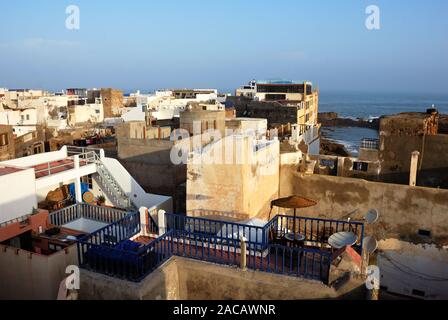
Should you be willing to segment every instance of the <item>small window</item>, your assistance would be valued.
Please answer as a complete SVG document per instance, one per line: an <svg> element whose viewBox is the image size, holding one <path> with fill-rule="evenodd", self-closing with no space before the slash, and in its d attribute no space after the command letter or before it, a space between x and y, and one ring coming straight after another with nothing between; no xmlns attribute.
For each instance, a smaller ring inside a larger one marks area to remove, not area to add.
<svg viewBox="0 0 448 320"><path fill-rule="evenodd" d="M30 115L26 115L26 120L30 120Z"/></svg>
<svg viewBox="0 0 448 320"><path fill-rule="evenodd" d="M362 162L354 162L353 165L353 170L358 171L362 171L367 172L368 170L368 163Z"/></svg>
<svg viewBox="0 0 448 320"><path fill-rule="evenodd" d="M420 236L427 237L431 237L431 231L422 229L419 229L418 231L418 235Z"/></svg>
<svg viewBox="0 0 448 320"><path fill-rule="evenodd" d="M421 297L425 297L425 292L420 290L414 289L412 291L412 295Z"/></svg>

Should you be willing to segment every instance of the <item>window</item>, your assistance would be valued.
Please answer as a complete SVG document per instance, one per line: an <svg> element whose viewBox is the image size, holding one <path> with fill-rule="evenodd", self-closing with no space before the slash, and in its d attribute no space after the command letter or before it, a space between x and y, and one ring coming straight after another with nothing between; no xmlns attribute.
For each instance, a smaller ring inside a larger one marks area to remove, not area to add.
<svg viewBox="0 0 448 320"><path fill-rule="evenodd" d="M431 231L427 230L419 229L418 231L418 235L420 236L427 237L431 237Z"/></svg>
<svg viewBox="0 0 448 320"><path fill-rule="evenodd" d="M367 172L368 170L368 163L364 162L354 162L353 165L353 170L358 171L362 171Z"/></svg>
<svg viewBox="0 0 448 320"><path fill-rule="evenodd" d="M266 94L265 96L265 100L270 101L282 100L286 100L286 95L284 94Z"/></svg>
<svg viewBox="0 0 448 320"><path fill-rule="evenodd" d="M8 137L9 136L5 133L6 134L1 134L0 137L0 146L5 146L9 144Z"/></svg>
<svg viewBox="0 0 448 320"><path fill-rule="evenodd" d="M30 120L30 115L26 115L26 120Z"/></svg>
<svg viewBox="0 0 448 320"><path fill-rule="evenodd" d="M96 114L99 114L100 112L100 110L95 110Z"/></svg>

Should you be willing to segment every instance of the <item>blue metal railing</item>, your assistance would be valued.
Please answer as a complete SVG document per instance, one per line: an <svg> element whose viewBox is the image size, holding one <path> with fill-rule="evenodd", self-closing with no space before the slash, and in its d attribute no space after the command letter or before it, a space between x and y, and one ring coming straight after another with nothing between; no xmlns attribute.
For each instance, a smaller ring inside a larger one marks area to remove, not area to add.
<svg viewBox="0 0 448 320"><path fill-rule="evenodd" d="M107 226L79 239L77 244L78 248L78 258L80 266L93 271L127 279L131 279L138 275L138 258L133 251L131 246L125 247L121 244L128 243L133 243L130 239L139 233L141 229L140 216L138 212L127 215L121 219Z"/></svg>
<svg viewBox="0 0 448 320"><path fill-rule="evenodd" d="M82 241L78 241L78 249L80 262L80 266L86 269L111 276L135 282L139 282L165 262L173 255L172 250L172 240L171 233L169 232L147 245L143 246L131 241L125 240L118 244L106 245L104 244L100 245L89 243Z"/></svg>
<svg viewBox="0 0 448 320"><path fill-rule="evenodd" d="M195 239L202 237L207 238L214 238L219 244L231 244L240 242L241 237L245 237L248 244L253 244L261 249L266 248L268 241L268 231L265 226L257 226L225 221L215 220L203 218L190 217L181 215L170 214L166 214L166 218L167 230L173 230L185 233L186 236L190 236Z"/></svg>
<svg viewBox="0 0 448 320"><path fill-rule="evenodd" d="M121 219L111 224L92 233L81 238L80 241L87 244L101 245L110 246L117 245L124 241L128 240L133 237L139 233L141 229L140 214L137 212L133 213L129 213Z"/></svg>
<svg viewBox="0 0 448 320"><path fill-rule="evenodd" d="M246 255L247 267L253 270L313 279L328 283L330 267L332 262L332 250L325 247L331 232L352 231L362 239L354 247L361 255L364 224L359 222L347 222L343 221L278 215L264 226L257 226L170 214L166 214L167 233L146 245L142 245L128 240L137 234L141 226L138 215L134 214L135 220L127 217L80 240L78 244L80 265L91 270L132 281L139 282L156 269L173 255L220 264L235 266L241 264L241 238L246 237ZM294 247L274 242L280 234L293 231L294 219L296 227L295 231L305 235L305 245L301 247ZM116 233L125 225L133 225L135 229L123 229L131 232Z"/></svg>
<svg viewBox="0 0 448 320"><path fill-rule="evenodd" d="M352 221L335 220L314 218L302 217L295 217L283 215L276 215L267 226L269 229L270 241L275 243L275 239L283 239L286 233L293 233L300 234L305 236L305 243L310 243L319 244L319 246L328 245L328 239L332 234L340 232L352 232L357 236L358 240L356 244L352 247L362 256L363 241L364 237L364 223L360 222Z"/></svg>

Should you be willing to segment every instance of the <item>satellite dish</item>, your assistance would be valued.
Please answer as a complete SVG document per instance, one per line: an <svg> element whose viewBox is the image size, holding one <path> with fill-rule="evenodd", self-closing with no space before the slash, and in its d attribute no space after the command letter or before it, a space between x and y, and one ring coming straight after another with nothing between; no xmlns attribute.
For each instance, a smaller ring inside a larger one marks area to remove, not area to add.
<svg viewBox="0 0 448 320"><path fill-rule="evenodd" d="M368 224L372 224L378 221L379 217L379 213L378 210L374 209L370 209L372 210L369 210L367 214L366 214L364 218L367 222Z"/></svg>
<svg viewBox="0 0 448 320"><path fill-rule="evenodd" d="M357 242L358 238L354 233L350 232L341 232L334 234L328 239L328 243L331 247L335 249L339 249L343 248L347 246L352 246Z"/></svg>
<svg viewBox="0 0 448 320"><path fill-rule="evenodd" d="M67 235L66 240L71 241L75 241L78 239L76 237L72 236L68 236Z"/></svg>
<svg viewBox="0 0 448 320"><path fill-rule="evenodd" d="M370 236L368 236L364 238L363 242L363 246L366 251L370 254L374 253L377 249L378 247L378 243L376 239Z"/></svg>

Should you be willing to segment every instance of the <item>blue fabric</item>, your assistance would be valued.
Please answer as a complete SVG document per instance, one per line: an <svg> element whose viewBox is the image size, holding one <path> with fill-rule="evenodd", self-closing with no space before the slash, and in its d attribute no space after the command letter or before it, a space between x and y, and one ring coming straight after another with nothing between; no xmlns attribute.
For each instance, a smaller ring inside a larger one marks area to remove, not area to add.
<svg viewBox="0 0 448 320"><path fill-rule="evenodd" d="M115 248L120 250L127 251L135 252L136 251L140 248L140 244L129 240L126 240L116 246Z"/></svg>
<svg viewBox="0 0 448 320"><path fill-rule="evenodd" d="M75 184L70 184L69 187L69 191L70 195L74 198L76 198ZM89 190L89 185L84 183L81 183L81 194L84 195L84 193L88 192Z"/></svg>

